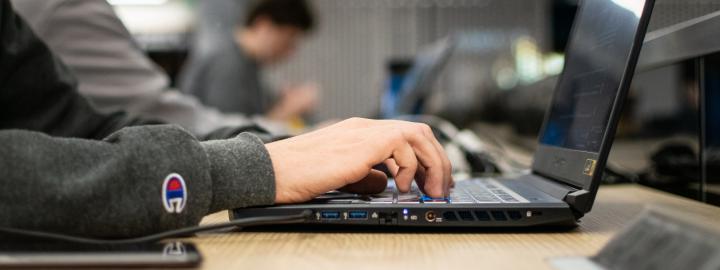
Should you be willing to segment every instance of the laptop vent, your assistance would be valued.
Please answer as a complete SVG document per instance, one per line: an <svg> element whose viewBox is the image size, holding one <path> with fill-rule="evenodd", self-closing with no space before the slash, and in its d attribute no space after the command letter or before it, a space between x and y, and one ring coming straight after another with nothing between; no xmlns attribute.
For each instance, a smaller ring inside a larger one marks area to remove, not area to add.
<svg viewBox="0 0 720 270"><path fill-rule="evenodd" d="M477 221L481 222L486 221L507 221L511 220L514 221L522 219L522 215L520 211L501 211L497 210L495 211L446 211L442 213L442 218L446 221L452 222L457 221Z"/></svg>

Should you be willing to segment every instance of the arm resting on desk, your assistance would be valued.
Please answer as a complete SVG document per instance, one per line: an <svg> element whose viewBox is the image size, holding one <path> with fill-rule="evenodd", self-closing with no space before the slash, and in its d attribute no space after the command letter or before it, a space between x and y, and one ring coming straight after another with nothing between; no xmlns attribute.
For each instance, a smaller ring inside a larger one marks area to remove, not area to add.
<svg viewBox="0 0 720 270"><path fill-rule="evenodd" d="M174 126L128 127L101 141L51 137L41 133L15 130L0 131L0 187L0 226L104 237L123 237L136 236L198 224L202 217L214 211L257 204L272 204L274 200L274 177L270 161L262 143L257 137L246 133L233 140L222 141L198 142L188 133ZM178 173L185 180L187 198L185 208L179 213L168 213L163 205L162 189L165 178L172 173Z"/></svg>

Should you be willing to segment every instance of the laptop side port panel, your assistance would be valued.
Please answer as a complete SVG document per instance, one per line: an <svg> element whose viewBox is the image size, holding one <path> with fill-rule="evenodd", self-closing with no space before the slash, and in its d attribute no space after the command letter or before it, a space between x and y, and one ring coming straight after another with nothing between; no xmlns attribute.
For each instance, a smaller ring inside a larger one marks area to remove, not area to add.
<svg viewBox="0 0 720 270"><path fill-rule="evenodd" d="M340 220L340 215L341 215L339 211L320 211L320 219L323 220L327 221L330 220Z"/></svg>
<svg viewBox="0 0 720 270"><path fill-rule="evenodd" d="M330 224L359 225L398 225L398 212L394 209L354 209L313 209L313 217L308 221L309 223Z"/></svg>
<svg viewBox="0 0 720 270"><path fill-rule="evenodd" d="M409 208L361 209L315 209L310 223L332 224L367 225L377 225L386 226L390 225L415 226L464 227L519 227L536 225L549 216L543 210L503 209L489 209L485 210L458 208Z"/></svg>
<svg viewBox="0 0 720 270"><path fill-rule="evenodd" d="M567 226L568 215L571 214L568 209L551 208L547 209L537 209L499 208L495 209L491 208L481 210L476 208L453 208L431 209L423 208L425 209L418 209L400 210L399 225L408 226L458 227L522 227L542 225L558 225Z"/></svg>
<svg viewBox="0 0 720 270"><path fill-rule="evenodd" d="M352 211L348 211L348 219L351 220L367 220L369 216L367 211L361 211L356 210Z"/></svg>
<svg viewBox="0 0 720 270"><path fill-rule="evenodd" d="M314 212L304 223L311 224L346 225L375 226L406 226L421 227L425 226L436 227L522 227L542 225L569 227L577 225L572 217L572 213L568 207L530 207L526 208L516 207L486 207L482 208L474 207L428 207L423 205L404 207L398 207L394 204L387 207L316 207L310 208ZM295 215L309 208L295 206L252 208L234 209L231 213L231 219L252 217L286 215Z"/></svg>

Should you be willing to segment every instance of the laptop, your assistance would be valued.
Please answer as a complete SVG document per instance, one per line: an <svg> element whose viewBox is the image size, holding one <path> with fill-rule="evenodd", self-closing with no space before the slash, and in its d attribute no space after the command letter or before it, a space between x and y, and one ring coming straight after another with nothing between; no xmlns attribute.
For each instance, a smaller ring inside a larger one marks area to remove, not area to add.
<svg viewBox="0 0 720 270"><path fill-rule="evenodd" d="M535 152L531 173L510 177L457 180L449 198L428 198L414 186L410 193L399 193L391 181L385 192L370 196L332 192L302 204L236 209L230 212L233 218L298 214L308 209L313 212L312 218L305 220L308 224L361 225L423 227L518 227L541 226L574 226L592 207L604 168L646 31L654 0L585 0L580 3L571 34L563 72L560 76L539 137L539 146Z"/></svg>
<svg viewBox="0 0 720 270"><path fill-rule="evenodd" d="M438 76L449 60L456 47L457 40L457 36L449 36L433 43L421 51L416 58L403 83L398 99L398 103L393 116L419 114L423 109L426 100L432 93L432 87Z"/></svg>

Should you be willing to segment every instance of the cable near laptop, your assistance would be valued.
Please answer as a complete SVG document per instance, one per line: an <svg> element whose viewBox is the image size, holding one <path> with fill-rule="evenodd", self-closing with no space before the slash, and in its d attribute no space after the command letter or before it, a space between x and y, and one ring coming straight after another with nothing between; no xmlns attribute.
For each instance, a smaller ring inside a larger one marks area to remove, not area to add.
<svg viewBox="0 0 720 270"><path fill-rule="evenodd" d="M0 232L16 235L55 240L88 244L107 245L147 243L175 237L183 237L192 235L198 233L230 228L239 228L252 226L302 223L311 217L312 213L309 209L298 214L292 215L282 215L259 217L253 217L237 219L227 222L216 224L201 226L195 226L182 228L135 238L117 239L103 239L82 237L49 232L12 228L4 227L0 227Z"/></svg>

